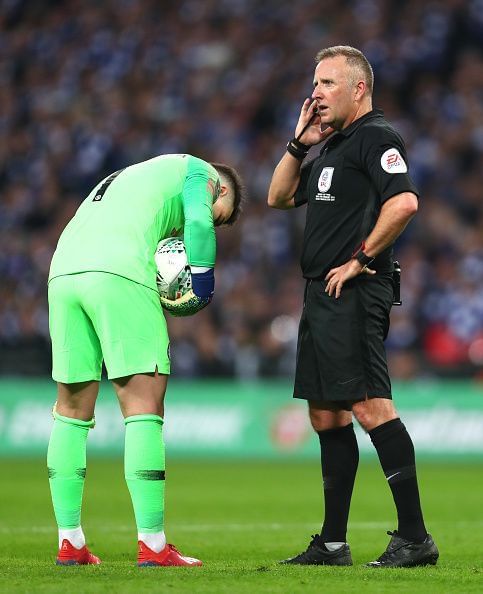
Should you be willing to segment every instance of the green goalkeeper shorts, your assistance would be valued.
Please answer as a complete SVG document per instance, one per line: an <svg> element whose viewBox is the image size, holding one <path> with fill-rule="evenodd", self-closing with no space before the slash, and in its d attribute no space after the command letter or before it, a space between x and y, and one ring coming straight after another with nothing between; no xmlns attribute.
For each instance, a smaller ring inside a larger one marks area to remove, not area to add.
<svg viewBox="0 0 483 594"><path fill-rule="evenodd" d="M162 374L170 374L169 341L166 323L157 292L145 286L120 276L103 272L87 272L56 277L50 281L48 289L50 334L52 339L53 379L66 384L100 379L103 359L110 379L123 377L139 373L149 373L157 370Z"/></svg>

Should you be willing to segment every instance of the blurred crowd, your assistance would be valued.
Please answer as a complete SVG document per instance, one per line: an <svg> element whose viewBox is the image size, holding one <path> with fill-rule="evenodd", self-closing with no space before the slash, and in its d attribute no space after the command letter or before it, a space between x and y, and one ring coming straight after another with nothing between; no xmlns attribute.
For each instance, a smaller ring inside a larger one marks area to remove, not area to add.
<svg viewBox="0 0 483 594"><path fill-rule="evenodd" d="M271 174L293 132L302 101L311 93L315 53L323 47L345 43L362 49L375 70L374 106L381 108L407 141L411 174L421 191L420 210L397 245L396 254L402 265L402 307L393 307L392 328L387 343L393 378L408 379L439 375L483 377L483 0L324 0L102 0L4 0L0 6L0 374L33 374L50 372L46 286L49 263L59 234L89 189L109 172L161 153L191 153L207 160L225 162L238 168L245 180L249 197L238 225L219 231L216 300L198 316L195 330L190 320L170 320L174 373L183 376L234 376L240 378L292 376L303 287L298 264L305 213L303 208L288 212L270 210L265 203Z"/></svg>

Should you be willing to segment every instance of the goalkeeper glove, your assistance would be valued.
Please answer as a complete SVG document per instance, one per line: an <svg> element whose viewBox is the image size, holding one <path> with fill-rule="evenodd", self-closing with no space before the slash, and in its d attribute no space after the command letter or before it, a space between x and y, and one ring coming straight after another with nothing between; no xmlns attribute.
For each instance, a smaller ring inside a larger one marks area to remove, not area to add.
<svg viewBox="0 0 483 594"><path fill-rule="evenodd" d="M208 305L212 297L206 298L199 297L191 290L176 300L170 300L160 296L161 306L172 315L178 317L190 316L193 315Z"/></svg>
<svg viewBox="0 0 483 594"><path fill-rule="evenodd" d="M215 281L213 268L199 267L191 266L191 273L192 290L188 291L185 295L175 300L169 300L163 297L160 298L162 307L174 316L180 317L193 315L205 307L211 302L214 291L214 287Z"/></svg>

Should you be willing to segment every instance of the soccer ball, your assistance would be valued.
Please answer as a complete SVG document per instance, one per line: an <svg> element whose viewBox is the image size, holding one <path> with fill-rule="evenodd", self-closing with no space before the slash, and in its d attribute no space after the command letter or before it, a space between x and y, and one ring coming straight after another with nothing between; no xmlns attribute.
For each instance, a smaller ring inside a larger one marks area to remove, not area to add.
<svg viewBox="0 0 483 594"><path fill-rule="evenodd" d="M181 239L175 237L171 237L161 240L158 244L155 254L155 261L157 269L157 276L156 280L158 289L160 296L170 300L174 300L181 297L191 290L192 286L190 265L188 263L184 244Z"/></svg>

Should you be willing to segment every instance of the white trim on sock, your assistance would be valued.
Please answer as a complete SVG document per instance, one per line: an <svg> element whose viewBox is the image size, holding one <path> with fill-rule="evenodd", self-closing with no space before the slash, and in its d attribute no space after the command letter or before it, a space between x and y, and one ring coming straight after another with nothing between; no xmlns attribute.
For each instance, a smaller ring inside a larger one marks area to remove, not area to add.
<svg viewBox="0 0 483 594"><path fill-rule="evenodd" d="M141 541L148 547L155 552L158 553L165 548L166 544L166 539L164 531L152 533L138 532L138 540Z"/></svg>
<svg viewBox="0 0 483 594"><path fill-rule="evenodd" d="M63 540L67 539L75 548L80 549L86 544L85 537L82 528L80 527L73 529L59 529L58 533L59 543L59 550Z"/></svg>
<svg viewBox="0 0 483 594"><path fill-rule="evenodd" d="M347 543L341 542L325 542L324 544L327 549L327 550L332 552L337 550Z"/></svg>

